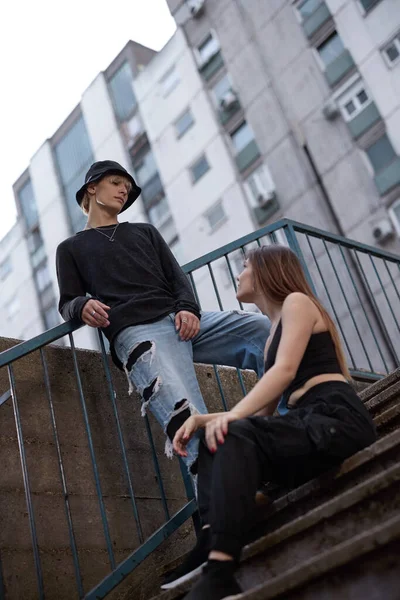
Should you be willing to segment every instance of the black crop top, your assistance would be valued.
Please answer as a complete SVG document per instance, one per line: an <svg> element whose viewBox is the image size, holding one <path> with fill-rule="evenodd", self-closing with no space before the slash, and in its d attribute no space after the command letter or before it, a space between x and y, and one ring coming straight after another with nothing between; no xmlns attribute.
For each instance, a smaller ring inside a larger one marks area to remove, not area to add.
<svg viewBox="0 0 400 600"><path fill-rule="evenodd" d="M342 373L337 356L335 346L329 331L325 331L316 334L312 334L301 361L295 377L283 394L283 399L286 406L287 400L293 392L301 387L310 379L315 376L328 373ZM275 364L276 356L282 333L282 322L280 321L277 327L273 338L269 347L265 363L265 372Z"/></svg>

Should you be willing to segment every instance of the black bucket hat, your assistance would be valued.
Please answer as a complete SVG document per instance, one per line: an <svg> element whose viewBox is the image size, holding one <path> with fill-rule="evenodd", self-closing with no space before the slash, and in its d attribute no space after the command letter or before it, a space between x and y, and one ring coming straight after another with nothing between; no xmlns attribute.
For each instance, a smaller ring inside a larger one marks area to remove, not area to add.
<svg viewBox="0 0 400 600"><path fill-rule="evenodd" d="M127 201L119 213L121 213L130 207L140 194L141 193L141 189L127 170L118 163L110 160L103 161L99 161L92 164L85 177L85 183L76 193L76 199L80 207L88 184L90 183L99 181L107 175L115 174L122 175L130 181L132 185L132 189L128 196Z"/></svg>

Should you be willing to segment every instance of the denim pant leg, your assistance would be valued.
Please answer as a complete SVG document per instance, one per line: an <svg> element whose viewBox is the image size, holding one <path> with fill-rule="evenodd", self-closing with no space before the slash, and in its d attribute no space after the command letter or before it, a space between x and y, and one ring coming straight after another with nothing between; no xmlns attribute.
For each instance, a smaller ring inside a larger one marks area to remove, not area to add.
<svg viewBox="0 0 400 600"><path fill-rule="evenodd" d="M207 410L201 394L194 369L192 343L182 341L175 328L174 315L170 315L157 322L129 327L119 333L114 343L116 354L123 365L129 382L129 394L135 389L142 395L142 415L144 416L148 407L166 432L168 425L173 417L186 411L187 417L191 414L200 413L205 414ZM198 439L194 438L187 446L188 455L184 460L189 468L196 459L198 451ZM172 444L167 437L166 448L166 454L172 458Z"/></svg>
<svg viewBox="0 0 400 600"><path fill-rule="evenodd" d="M270 322L267 317L258 313L235 310L233 311L211 312L202 312L200 333L193 339L193 354L195 362L232 366L242 369L251 369L255 371L260 379L264 372L264 352L266 341L270 331Z"/></svg>

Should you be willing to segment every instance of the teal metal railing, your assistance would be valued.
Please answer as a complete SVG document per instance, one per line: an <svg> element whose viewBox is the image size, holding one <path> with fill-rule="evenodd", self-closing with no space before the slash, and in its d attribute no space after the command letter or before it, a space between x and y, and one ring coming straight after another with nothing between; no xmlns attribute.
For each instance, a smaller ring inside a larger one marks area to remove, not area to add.
<svg viewBox="0 0 400 600"><path fill-rule="evenodd" d="M149 420L145 417L145 425L165 523L149 535L144 534L119 410L107 352L102 335L98 332L101 357L109 402L120 448L120 466L125 478L139 546L124 560L117 563L110 533L96 451L79 362L79 356L75 349L74 334L82 325L76 322L68 322L0 353L0 367L7 369L10 386L0 397L0 407L8 402L12 402L30 531L37 586L37 599L45 599L45 585L36 525L37 515L33 504L26 454L19 395L14 366L19 360L33 352L39 352L45 391L49 408L50 422L58 463L60 490L63 499L76 585L76 597L92 600L104 598L135 568L188 519L196 515L196 505L191 484L185 469L181 469L188 501L171 517ZM400 365L400 257L378 249L292 221L285 219L254 232L187 264L183 267L190 280L197 299L203 310L235 310L244 308L236 299L236 279L248 249L265 244L280 243L290 246L300 258L310 284L332 314L339 328L353 375L366 380L376 380ZM74 522L57 423L57 412L54 407L52 378L47 363L45 347L67 335L74 373L94 481L104 541L109 563L109 574L92 589L87 590L83 584L78 546L75 537ZM3 574L0 561L0 600L7 599L7 574ZM228 408L217 366L213 366L223 409ZM242 374L237 371L243 394L245 390Z"/></svg>

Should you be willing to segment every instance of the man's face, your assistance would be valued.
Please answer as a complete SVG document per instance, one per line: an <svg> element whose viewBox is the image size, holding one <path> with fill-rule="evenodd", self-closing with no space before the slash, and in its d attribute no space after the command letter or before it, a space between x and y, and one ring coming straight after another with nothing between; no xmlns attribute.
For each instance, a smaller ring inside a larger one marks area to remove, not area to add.
<svg viewBox="0 0 400 600"><path fill-rule="evenodd" d="M108 175L99 181L88 186L87 190L91 197L95 196L97 203L110 209L114 209L116 214L117 214L121 211L127 200L132 187L131 182L125 177L121 175Z"/></svg>

